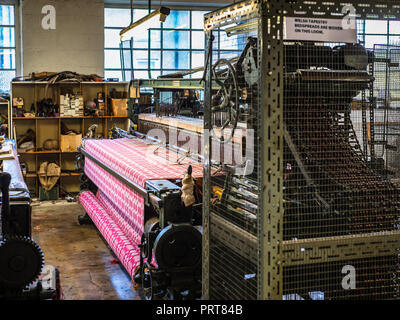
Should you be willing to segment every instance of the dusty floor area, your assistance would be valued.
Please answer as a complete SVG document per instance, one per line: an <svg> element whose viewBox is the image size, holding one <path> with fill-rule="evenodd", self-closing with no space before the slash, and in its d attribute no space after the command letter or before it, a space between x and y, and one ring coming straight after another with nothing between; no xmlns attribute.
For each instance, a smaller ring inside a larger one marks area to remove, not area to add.
<svg viewBox="0 0 400 320"><path fill-rule="evenodd" d="M61 285L63 294L65 300L128 300L141 299L139 292L132 289L130 278L112 254L106 243L102 240L96 228L92 225L79 226L77 217L85 212L78 203L69 203L65 201L57 201L55 202L34 202L32 206L32 237L42 248L45 258L45 263L55 266L60 272Z"/></svg>

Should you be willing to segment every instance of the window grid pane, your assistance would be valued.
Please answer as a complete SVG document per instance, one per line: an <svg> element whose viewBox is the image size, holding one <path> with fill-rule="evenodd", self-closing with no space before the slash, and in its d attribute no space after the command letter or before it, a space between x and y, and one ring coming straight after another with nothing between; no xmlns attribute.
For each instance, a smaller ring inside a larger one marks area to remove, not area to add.
<svg viewBox="0 0 400 320"><path fill-rule="evenodd" d="M12 79L16 76L16 70L15 72L16 64L15 34L14 5L0 5L0 94L9 92L10 88L10 83Z"/></svg>

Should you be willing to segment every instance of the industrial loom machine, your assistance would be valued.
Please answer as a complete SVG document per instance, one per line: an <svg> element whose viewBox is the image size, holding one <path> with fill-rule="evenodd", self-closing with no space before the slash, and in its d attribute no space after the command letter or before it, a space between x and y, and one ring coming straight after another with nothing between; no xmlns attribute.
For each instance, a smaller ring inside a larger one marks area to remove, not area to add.
<svg viewBox="0 0 400 320"><path fill-rule="evenodd" d="M338 6L331 3L314 3L307 7L296 1L284 4L278 1L243 1L205 15L205 28L208 43L206 57L204 129L227 128L238 130L239 124L254 132L254 154L240 163L253 169L239 175L225 160L213 164L213 143L222 146L228 141L223 136L215 135L206 141L203 202L213 201L203 211L203 299L284 299L288 300L375 299L398 299L400 291L399 246L400 188L382 175L381 161L374 151L376 144L373 131L374 113L377 106L377 78L386 70L374 68L379 58L356 41L345 43L285 39L284 25L290 17L334 18L329 14ZM370 140L364 140L362 146L351 119L354 104L361 106L363 130L367 126L365 115L370 113ZM211 174L217 164L221 169L221 175ZM229 48L231 52L221 52L221 47ZM213 88L215 82L220 85L219 91Z"/></svg>
<svg viewBox="0 0 400 320"><path fill-rule="evenodd" d="M84 174L79 200L89 216L132 278L144 288L145 299L192 299L201 297L201 200L201 187L202 167L201 163L185 157L143 136L134 136L125 134L125 138L106 140L85 140L81 149ZM87 222L87 217L80 217L81 224Z"/></svg>
<svg viewBox="0 0 400 320"><path fill-rule="evenodd" d="M392 299L400 298L399 261L397 251L399 247L400 189L382 175L382 160L374 152L374 140L360 142L350 117L354 103L362 106L364 139L366 135L365 113L369 112L372 131L375 102L375 54L359 44L330 44L307 41L281 42L282 54L264 63L272 53L263 44L266 8L263 0L241 2L206 15L207 48L203 79L190 79L187 73L151 80L137 80L130 82L136 94L127 105L133 125L129 132L116 128L112 130L112 140L85 140L81 150L84 173L80 202L133 279L142 284L147 298L182 299L255 299L259 298L302 299ZM357 270L357 286L348 290L343 285L343 269L347 265ZM152 99L141 105L139 98L141 89L147 93L153 91ZM283 72L278 80L264 71L267 67L272 70L282 67ZM184 202L188 191L194 191L188 206ZM264 122L266 115L272 122Z"/></svg>

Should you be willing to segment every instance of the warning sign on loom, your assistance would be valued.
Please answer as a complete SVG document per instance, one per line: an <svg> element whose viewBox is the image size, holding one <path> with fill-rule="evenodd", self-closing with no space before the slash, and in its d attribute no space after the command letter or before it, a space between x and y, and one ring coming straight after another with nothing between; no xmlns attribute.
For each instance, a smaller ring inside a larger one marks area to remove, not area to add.
<svg viewBox="0 0 400 320"><path fill-rule="evenodd" d="M285 19L284 40L301 40L316 41L329 42L352 43L356 43L357 39L356 24L348 24L346 20L340 19L321 19L297 17L286 17Z"/></svg>

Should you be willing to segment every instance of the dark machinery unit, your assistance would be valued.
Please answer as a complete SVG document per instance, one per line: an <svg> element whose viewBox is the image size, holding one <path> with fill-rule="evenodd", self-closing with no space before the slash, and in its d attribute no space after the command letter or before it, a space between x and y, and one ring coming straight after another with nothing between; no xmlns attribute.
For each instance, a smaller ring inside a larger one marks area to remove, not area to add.
<svg viewBox="0 0 400 320"><path fill-rule="evenodd" d="M155 96L159 95L159 99L156 100L156 114L159 116L179 116L177 115L187 116L195 118L200 116L203 114L202 105L200 101L200 90L180 89L160 89L155 91Z"/></svg>
<svg viewBox="0 0 400 320"><path fill-rule="evenodd" d="M0 185L2 196L2 200L0 224L0 299L59 299L57 285L58 271L51 266L44 267L44 256L40 246L31 239L31 202L29 192L23 179L18 160L5 160L3 163L3 172L0 173ZM15 145L12 141L8 141L14 149L14 155L16 151Z"/></svg>
<svg viewBox="0 0 400 320"><path fill-rule="evenodd" d="M138 115L142 113L154 113L159 117L170 117L183 116L193 118L202 118L204 110L203 103L203 90L200 79L176 78L176 73L174 78L163 78L151 80L139 80L130 82L129 90L131 96L128 102L128 116L134 124L139 124Z"/></svg>
<svg viewBox="0 0 400 320"><path fill-rule="evenodd" d="M10 209L12 213L9 218L8 224L3 231L3 232L20 236L31 237L31 201L30 194L23 178L19 161L12 161L8 160L3 162L3 172L6 172L12 176L9 189Z"/></svg>
<svg viewBox="0 0 400 320"><path fill-rule="evenodd" d="M176 299L195 299L201 297L201 231L195 226L201 218L194 219L194 214L200 214L197 207L197 212L191 207L183 207L181 199L181 188L167 180L147 181L146 185L151 205L157 214L147 219L141 245L141 272L136 280L140 279L147 299L161 298ZM153 255L157 263L157 268L151 265Z"/></svg>
<svg viewBox="0 0 400 320"><path fill-rule="evenodd" d="M203 298L219 299L399 299L399 259L397 253L400 243L398 224L400 213L400 190L384 178L373 163L373 155L367 158L362 150L350 118L351 106L357 98L363 106L374 104L373 87L374 79L370 68L375 59L374 54L357 44L330 45L305 41L282 41L285 16L294 16L305 10L309 16L325 10L324 18L330 17L334 5L320 2L300 10L296 2L284 4L274 1L245 1L205 15L205 28L208 40L205 93L205 131L222 126L234 132L239 122L246 122L248 130L254 130L254 157L247 159L253 163L253 170L240 175L232 165L212 161L213 143L226 144L224 136L212 135L206 142L204 189L204 202L211 204L203 210ZM356 287L348 288L343 283L347 267L356 271ZM221 58L218 51L223 45L238 50L238 56ZM215 81L220 85L219 91L212 88ZM216 166L221 174L211 174Z"/></svg>

